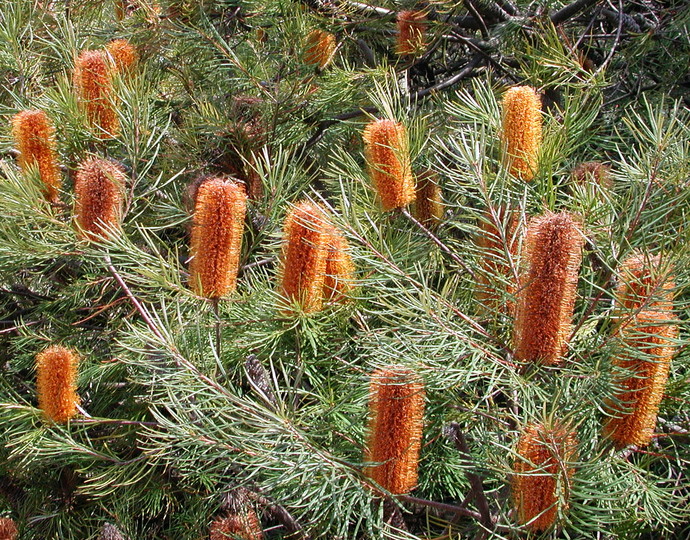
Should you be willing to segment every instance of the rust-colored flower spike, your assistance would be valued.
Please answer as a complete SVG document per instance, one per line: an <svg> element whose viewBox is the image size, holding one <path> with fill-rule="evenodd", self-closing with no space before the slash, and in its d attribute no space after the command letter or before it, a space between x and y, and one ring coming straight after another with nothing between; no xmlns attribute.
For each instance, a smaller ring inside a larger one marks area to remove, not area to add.
<svg viewBox="0 0 690 540"><path fill-rule="evenodd" d="M18 534L18 530L16 524L11 518L5 517L0 519L0 540L16 540Z"/></svg>
<svg viewBox="0 0 690 540"><path fill-rule="evenodd" d="M398 13L397 20L397 27L398 33L396 51L401 56L418 54L425 48L425 34L427 27L427 20L426 13L421 11L407 10Z"/></svg>
<svg viewBox="0 0 690 540"><path fill-rule="evenodd" d="M438 183L437 175L432 170L426 170L417 175L415 205L414 203L415 216L418 221L428 228L433 228L440 223L443 216L443 205L441 195L441 189Z"/></svg>
<svg viewBox="0 0 690 540"><path fill-rule="evenodd" d="M75 207L74 211L77 227L82 235L91 240L97 240L109 234L109 229L119 228L123 211L123 194L126 181L126 176L123 169L113 161L99 158L92 158L82 162L78 168L74 185L75 195Z"/></svg>
<svg viewBox="0 0 690 540"><path fill-rule="evenodd" d="M74 75L74 84L79 98L85 108L89 121L93 124L96 136L102 139L112 138L118 134L120 126L115 107L116 98L114 94L113 83L113 70L108 57L104 51L96 50L83 50L76 61Z"/></svg>
<svg viewBox="0 0 690 540"><path fill-rule="evenodd" d="M533 218L529 223L525 243L525 270L520 274L517 313L514 328L514 356L519 361L540 362L547 365L559 365L569 338L584 240L577 221L569 214L565 212L557 214L550 213Z"/></svg>
<svg viewBox="0 0 690 540"><path fill-rule="evenodd" d="M200 184L196 193L191 238L190 283L196 294L209 298L219 298L233 292L236 288L247 203L247 196L242 185L229 179L219 178L209 178Z"/></svg>
<svg viewBox="0 0 690 540"><path fill-rule="evenodd" d="M518 86L508 89L505 93L503 99L503 119L502 134L505 156L511 174L516 177L525 181L532 181L538 168L538 161L542 137L541 99L535 90L528 86Z"/></svg>
<svg viewBox="0 0 690 540"><path fill-rule="evenodd" d="M365 154L368 170L385 211L406 206L415 199L415 188L411 168L406 130L403 124L391 120L382 119L373 121L366 126L363 135L365 146Z"/></svg>
<svg viewBox="0 0 690 540"><path fill-rule="evenodd" d="M616 299L621 310L636 311L640 310L649 311L668 311L672 309L675 284L671 272L671 268L662 268L660 255L650 257L636 251L622 262L619 272L619 284L616 291Z"/></svg>
<svg viewBox="0 0 690 540"><path fill-rule="evenodd" d="M575 434L570 430L560 425L548 427L539 423L527 425L518 441L516 452L517 456L513 465L514 475L512 481L512 497L517 513L518 522L529 530L537 532L549 530L557 521L560 513L565 513L569 506L568 498L570 491L569 485L575 471L572 463L576 458L578 444Z"/></svg>
<svg viewBox="0 0 690 540"><path fill-rule="evenodd" d="M297 302L305 313L317 312L322 308L324 297L324 290L327 260L329 252L329 244L332 234L332 226L327 220L324 209L311 202L302 200L287 215L284 228L284 244L282 258L282 271L281 294L290 302Z"/></svg>
<svg viewBox="0 0 690 540"><path fill-rule="evenodd" d="M112 59L118 72L123 73L129 72L138 60L138 54L135 47L126 39L118 39L112 41L106 46L106 50Z"/></svg>
<svg viewBox="0 0 690 540"><path fill-rule="evenodd" d="M365 453L365 461L377 464L367 466L364 470L365 474L389 492L393 494L404 494L409 492L416 486L419 455L422 437L425 393L423 382L411 369L400 366L388 366L373 373L370 381L368 438Z"/></svg>
<svg viewBox="0 0 690 540"><path fill-rule="evenodd" d="M585 185L593 183L607 189L613 188L613 181L610 166L601 162L595 161L585 162L578 165L573 169L572 176L574 181L580 185Z"/></svg>
<svg viewBox="0 0 690 540"><path fill-rule="evenodd" d="M339 301L345 298L347 293L353 288L355 268L350 255L347 241L340 231L333 227L329 236L327 243L327 252L324 283L324 296L327 301Z"/></svg>
<svg viewBox="0 0 690 540"><path fill-rule="evenodd" d="M65 423L77 414L77 406L80 401L76 391L77 383L77 371L79 358L76 352L67 348L55 345L46 349L36 356L37 378L37 391L39 407L49 419L57 423Z"/></svg>
<svg viewBox="0 0 690 540"><path fill-rule="evenodd" d="M217 518L211 523L210 530L210 540L227 540L231 539L254 540L263 540L264 536L260 521L255 511L251 509L241 513L229 513L224 517Z"/></svg>
<svg viewBox="0 0 690 540"><path fill-rule="evenodd" d="M335 35L320 29L313 29L307 37L307 42L304 57L304 61L308 64L315 66L321 69L325 68L332 59L336 49L336 39Z"/></svg>
<svg viewBox="0 0 690 540"><path fill-rule="evenodd" d="M25 173L32 165L37 167L44 186L44 192L49 202L58 202L59 198L58 192L61 186L61 179L55 145L54 126L44 111L38 110L24 110L16 114L12 120L12 132L19 151L19 165Z"/></svg>

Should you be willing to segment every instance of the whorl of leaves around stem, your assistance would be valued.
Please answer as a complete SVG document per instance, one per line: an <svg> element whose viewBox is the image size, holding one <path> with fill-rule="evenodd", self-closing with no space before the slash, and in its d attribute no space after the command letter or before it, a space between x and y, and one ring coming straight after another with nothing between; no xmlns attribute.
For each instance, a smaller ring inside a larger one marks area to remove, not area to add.
<svg viewBox="0 0 690 540"><path fill-rule="evenodd" d="M503 117L502 134L505 159L509 167L510 174L524 181L532 181L538 168L538 161L542 138L541 99L534 89L528 86L518 86L508 89L505 93L503 99Z"/></svg>
<svg viewBox="0 0 690 540"><path fill-rule="evenodd" d="M392 365L375 371L370 379L368 437L365 452L365 461L373 464L365 466L364 473L391 494L402 494L410 492L416 485L417 481L419 453L421 444L423 425L425 390L422 380L410 369L402 366Z"/></svg>
<svg viewBox="0 0 690 540"><path fill-rule="evenodd" d="M308 34L306 42L306 49L304 55L304 60L307 64L315 66L321 69L325 68L329 64L332 59L336 49L336 39L335 35L320 29L314 29Z"/></svg>
<svg viewBox="0 0 690 540"><path fill-rule="evenodd" d="M196 293L207 298L220 298L232 292L236 289L246 210L247 197L243 186L229 179L219 178L208 178L200 184L195 195L195 205L191 232L190 261L190 284Z"/></svg>
<svg viewBox="0 0 690 540"><path fill-rule="evenodd" d="M365 146L365 156L369 173L380 199L384 211L407 206L415 199L415 189L410 160L407 133L404 125L393 120L380 119L370 122L366 127L363 134Z"/></svg>
<svg viewBox="0 0 690 540"><path fill-rule="evenodd" d="M22 110L12 118L12 133L20 153L19 158L19 165L25 173L32 165L37 167L44 186L44 192L47 199L51 202L57 202L59 198L58 193L61 186L61 179L56 150L55 139L55 128L45 112L40 110Z"/></svg>
<svg viewBox="0 0 690 540"><path fill-rule="evenodd" d="M117 71L121 73L126 73L131 70L138 60L138 54L135 47L126 39L117 39L107 43L106 50L112 59L112 60Z"/></svg>
<svg viewBox="0 0 690 540"><path fill-rule="evenodd" d="M518 441L516 451L517 456L513 468L514 474L512 480L512 497L517 513L517 521L529 530L537 532L549 530L557 521L560 513L566 512L569 506L570 482L574 472L572 462L576 459L577 441L575 434L570 430L558 424L550 427L537 423L526 426Z"/></svg>
<svg viewBox="0 0 690 540"><path fill-rule="evenodd" d="M123 194L126 181L126 176L122 167L111 160L96 158L92 158L82 162L78 168L74 185L75 195L75 219L79 232L85 237L91 240L98 240L109 235L109 230L119 228L122 217L124 198Z"/></svg>
<svg viewBox="0 0 690 540"><path fill-rule="evenodd" d="M113 86L113 66L105 52L100 50L83 50L75 62L74 79L74 84L79 100L87 112L87 116L97 137L101 139L107 139L115 137L120 129L119 120L115 109L116 99Z"/></svg>
<svg viewBox="0 0 690 540"><path fill-rule="evenodd" d="M439 224L443 216L443 206L440 188L437 175L432 170L425 170L417 175L416 188L416 196L414 206L415 218L426 227L430 229Z"/></svg>
<svg viewBox="0 0 690 540"><path fill-rule="evenodd" d="M520 361L540 362L547 365L559 365L567 346L570 333L584 240L576 218L566 212L557 214L549 213L533 218L529 223L525 243L525 267L519 279L518 301L513 340L515 358Z"/></svg>
<svg viewBox="0 0 690 540"><path fill-rule="evenodd" d="M396 48L396 53L402 56L418 54L422 52L425 46L425 33L427 28L426 13L422 11L408 10L398 12L397 19L397 28L398 32Z"/></svg>
<svg viewBox="0 0 690 540"><path fill-rule="evenodd" d="M76 415L80 400L77 394L77 373L79 358L75 351L58 345L54 345L47 348L36 356L37 382L37 392L39 408L43 410L46 417L57 423L65 423Z"/></svg>

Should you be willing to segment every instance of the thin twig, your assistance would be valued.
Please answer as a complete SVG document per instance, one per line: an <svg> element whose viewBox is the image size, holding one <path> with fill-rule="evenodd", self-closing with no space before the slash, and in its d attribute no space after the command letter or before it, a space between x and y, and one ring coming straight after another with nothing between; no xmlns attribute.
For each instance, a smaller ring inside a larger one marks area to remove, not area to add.
<svg viewBox="0 0 690 540"><path fill-rule="evenodd" d="M578 0L553 13L550 18L553 25L557 25L566 21L578 14L578 13L591 6L596 4L599 0Z"/></svg>
<svg viewBox="0 0 690 540"><path fill-rule="evenodd" d="M473 518L481 521L482 517L480 513L469 509L463 508L459 506L421 499L407 495L397 495L398 500L409 503L434 508L439 510Z"/></svg>

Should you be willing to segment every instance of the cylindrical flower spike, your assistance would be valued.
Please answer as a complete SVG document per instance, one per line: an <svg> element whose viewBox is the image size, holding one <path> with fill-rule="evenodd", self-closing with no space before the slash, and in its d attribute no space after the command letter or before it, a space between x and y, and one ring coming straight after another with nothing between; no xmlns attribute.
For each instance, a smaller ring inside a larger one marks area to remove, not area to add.
<svg viewBox="0 0 690 540"><path fill-rule="evenodd" d="M503 98L503 120L502 135L506 162L509 167L510 174L525 181L532 181L538 168L538 161L542 138L541 100L535 90L528 86L518 86L507 90Z"/></svg>
<svg viewBox="0 0 690 540"><path fill-rule="evenodd" d="M325 68L332 59L336 49L336 39L335 35L320 29L313 29L307 37L307 44L304 56L304 61L308 64L315 66L321 69Z"/></svg>
<svg viewBox="0 0 690 540"><path fill-rule="evenodd" d="M347 293L352 289L354 282L354 278L355 268L350 255L347 241L339 230L333 227L327 243L328 251L326 260L324 284L324 295L327 301L338 301L346 297Z"/></svg>
<svg viewBox="0 0 690 540"><path fill-rule="evenodd" d="M423 51L425 44L425 39L424 35L427 27L426 18L426 13L421 11L407 10L398 13L397 20L397 25L398 33L396 51L401 56L418 54Z"/></svg>
<svg viewBox="0 0 690 540"><path fill-rule="evenodd" d="M12 120L12 133L20 153L19 158L19 165L25 173L31 166L37 166L40 177L44 185L44 191L47 199L51 202L59 202L59 197L58 193L61 186L61 179L55 146L55 130L52 123L44 111L38 110L25 110L16 114Z"/></svg>
<svg viewBox="0 0 690 540"><path fill-rule="evenodd" d="M190 284L196 293L207 298L219 298L233 292L236 288L245 218L247 198L243 186L236 182L221 178L209 178L199 185L196 193L191 238Z"/></svg>
<svg viewBox="0 0 690 540"><path fill-rule="evenodd" d="M134 46L127 39L118 39L110 42L106 47L107 52L111 57L117 71L121 73L125 73L129 72L138 60L138 54Z"/></svg>
<svg viewBox="0 0 690 540"><path fill-rule="evenodd" d="M37 391L39 407L49 419L57 423L65 423L76 415L78 405L80 401L76 391L77 385L77 371L79 360L77 353L67 348L60 346L51 346L36 356L37 376Z"/></svg>
<svg viewBox="0 0 690 540"><path fill-rule="evenodd" d="M615 401L610 404L610 415L604 424L604 433L620 448L630 445L647 446L653 438L657 415L668 377L671 361L676 351L675 341L678 337L678 327L672 323L672 312L643 311L629 319L619 330L622 344L622 352L613 361L614 374L619 390L615 396Z"/></svg>
<svg viewBox="0 0 690 540"><path fill-rule="evenodd" d="M414 207L416 219L427 228L434 228L441 220L443 216L443 205L441 195L441 189L438 183L437 175L432 170L426 170L417 175L416 190L416 197Z"/></svg>
<svg viewBox="0 0 690 540"><path fill-rule="evenodd" d="M88 118L95 129L96 136L102 139L114 138L119 131L120 126L115 107L116 98L114 94L112 75L113 69L105 52L94 50L83 50L76 61L74 75L74 84L79 98L86 110Z"/></svg>
<svg viewBox="0 0 690 540"><path fill-rule="evenodd" d="M96 240L109 235L109 230L119 228L123 211L123 194L126 181L126 176L122 168L112 161L99 158L91 158L81 163L77 171L74 185L75 195L75 215L76 223L81 234L91 240Z"/></svg>
<svg viewBox="0 0 690 540"><path fill-rule="evenodd" d="M673 295L675 284L671 274L671 268L662 268L660 255L650 257L636 251L622 263L619 272L619 283L616 293L616 299L622 309L632 311L640 310L649 311L658 310L667 312L672 309Z"/></svg>
<svg viewBox="0 0 690 540"><path fill-rule="evenodd" d="M584 239L577 222L570 214L565 212L558 214L548 214L534 218L530 221L525 242L525 253L526 267L520 278L516 319L514 329L514 356L519 361L540 362L547 365L558 365L567 347L570 333Z"/></svg>
<svg viewBox="0 0 690 540"><path fill-rule="evenodd" d="M385 211L406 206L415 199L415 188L411 168L407 135L404 125L392 120L380 119L369 123L365 129L363 135L365 146L365 155L370 177L371 177Z"/></svg>
<svg viewBox="0 0 690 540"><path fill-rule="evenodd" d="M420 446L422 437L425 393L423 382L411 369L400 366L388 366L373 373L370 381L368 438L365 453L365 461L374 464L366 466L364 473L391 494L404 494L409 492L416 486Z"/></svg>
<svg viewBox="0 0 690 540"><path fill-rule="evenodd" d="M241 514L231 513L224 517L220 517L214 520L210 527L210 540L226 540L231 539L254 540L263 540L264 536L260 521L255 511L251 509Z"/></svg>
<svg viewBox="0 0 690 540"><path fill-rule="evenodd" d="M517 511L518 522L529 530L537 532L548 530L557 522L559 515L567 511L569 505L570 483L575 470L571 463L576 459L577 447L577 439L573 432L560 425L548 428L541 424L531 424L526 427L518 442L516 451L517 455L513 468L514 474L512 484L512 498Z"/></svg>
<svg viewBox="0 0 690 540"><path fill-rule="evenodd" d="M290 302L299 304L305 313L317 312L322 308L324 297L324 286L332 227L327 221L324 210L313 202L301 201L288 214L285 221L282 266L281 294Z"/></svg>

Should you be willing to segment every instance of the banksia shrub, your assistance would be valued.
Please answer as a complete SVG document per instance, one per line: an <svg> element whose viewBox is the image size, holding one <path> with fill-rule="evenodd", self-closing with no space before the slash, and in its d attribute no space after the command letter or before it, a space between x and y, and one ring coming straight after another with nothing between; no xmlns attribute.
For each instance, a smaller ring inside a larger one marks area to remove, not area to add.
<svg viewBox="0 0 690 540"><path fill-rule="evenodd" d="M503 99L503 116L502 135L505 160L509 168L510 174L524 181L532 181L538 168L538 161L542 137L541 99L535 90L528 86L519 86L508 89L505 93Z"/></svg>
<svg viewBox="0 0 690 540"><path fill-rule="evenodd" d="M423 11L406 10L398 13L397 20L397 27L398 33L396 51L400 56L418 54L423 51L425 44L425 39L424 35L427 27L426 19L426 15Z"/></svg>
<svg viewBox="0 0 690 540"><path fill-rule="evenodd" d="M368 437L365 453L365 461L369 463L364 470L365 474L390 493L395 494L404 494L409 492L416 486L419 455L422 435L425 393L423 383L412 370L401 366L390 366L376 371L371 376L369 396L369 412Z"/></svg>
<svg viewBox="0 0 690 540"><path fill-rule="evenodd" d="M348 243L340 231L333 227L327 242L327 252L324 282L324 296L327 301L338 301L344 299L347 293L353 288L355 268L350 255Z"/></svg>
<svg viewBox="0 0 690 540"><path fill-rule="evenodd" d="M74 75L74 85L79 99L86 111L88 119L92 123L96 136L102 139L114 138L120 130L119 122L115 108L116 97L114 93L112 76L113 69L105 52L94 50L83 50L76 61Z"/></svg>
<svg viewBox="0 0 690 540"><path fill-rule="evenodd" d="M512 482L512 497L517 513L517 521L528 529L536 532L549 530L557 521L560 513L566 512L569 506L570 482L575 470L571 464L576 458L577 442L575 434L562 426L547 427L542 424L530 424L525 429L519 439L516 450L517 456L513 465L514 474Z"/></svg>
<svg viewBox="0 0 690 540"><path fill-rule="evenodd" d="M74 186L75 194L75 218L78 229L83 236L91 240L97 240L102 237L109 235L109 229L119 228L123 211L123 193L126 180L126 176L123 169L112 161L99 158L91 158L81 163L77 170Z"/></svg>
<svg viewBox="0 0 690 540"><path fill-rule="evenodd" d="M254 540L263 540L264 537L262 528L258 517L255 510L251 509L242 513L230 513L226 516L215 519L210 526L210 540L227 540L231 539Z"/></svg>
<svg viewBox="0 0 690 540"><path fill-rule="evenodd" d="M44 111L38 110L24 110L16 114L12 120L12 133L20 153L19 158L19 164L24 173L32 166L37 167L44 186L44 192L49 202L59 202L58 192L61 186L61 179L55 146L55 130L52 123Z"/></svg>
<svg viewBox="0 0 690 540"><path fill-rule="evenodd" d="M335 35L320 29L313 29L307 37L306 49L304 55L304 61L308 64L315 66L321 69L325 68L331 60L336 50L336 39Z"/></svg>
<svg viewBox="0 0 690 540"><path fill-rule="evenodd" d="M37 391L39 407L49 419L57 423L65 423L77 414L77 406L80 401L76 391L77 383L77 371L79 360L76 352L61 346L51 346L40 353L36 356L37 378Z"/></svg>
<svg viewBox="0 0 690 540"><path fill-rule="evenodd" d="M415 215L416 219L426 227L431 228L435 227L441 220L443 216L443 205L441 197L441 189L437 182L437 177L435 173L429 169L417 175L416 190L416 196L414 205Z"/></svg>
<svg viewBox="0 0 690 540"><path fill-rule="evenodd" d="M525 243L525 269L520 275L517 310L513 341L515 358L520 361L540 362L549 365L558 365L567 346L570 333L584 239L577 222L570 214L564 212L557 214L550 213L533 218L529 223Z"/></svg>
<svg viewBox="0 0 690 540"><path fill-rule="evenodd" d="M282 274L280 292L290 302L299 304L305 313L316 312L322 308L324 297L326 267L333 227L327 221L323 209L310 201L301 201L287 215L284 227L284 243L282 257Z"/></svg>
<svg viewBox="0 0 690 540"><path fill-rule="evenodd" d="M241 250L247 199L243 186L231 180L220 178L210 178L200 184L196 193L191 238L190 283L196 294L209 298L220 298L234 291L236 286Z"/></svg>
<svg viewBox="0 0 690 540"><path fill-rule="evenodd" d="M616 292L616 300L621 308L631 311L640 310L651 311L656 309L667 311L672 308L673 292L675 285L669 269L662 269L661 264L661 257L657 255L652 257L636 252L623 261L619 270L619 282Z"/></svg>
<svg viewBox="0 0 690 540"><path fill-rule="evenodd" d="M123 73L129 72L136 63L138 59L138 54L135 47L125 39L118 39L110 42L106 47L106 51L111 57L118 72Z"/></svg>
<svg viewBox="0 0 690 540"><path fill-rule="evenodd" d="M373 121L366 126L363 135L365 146L365 156L370 176L378 193L384 211L407 206L415 199L415 188L412 174L406 129L403 124L391 120L381 119Z"/></svg>

